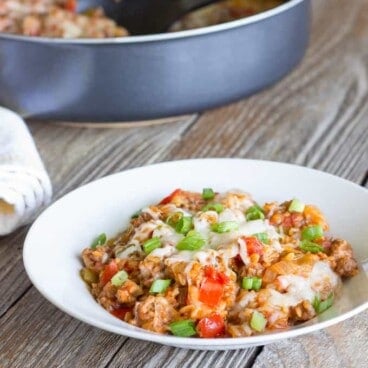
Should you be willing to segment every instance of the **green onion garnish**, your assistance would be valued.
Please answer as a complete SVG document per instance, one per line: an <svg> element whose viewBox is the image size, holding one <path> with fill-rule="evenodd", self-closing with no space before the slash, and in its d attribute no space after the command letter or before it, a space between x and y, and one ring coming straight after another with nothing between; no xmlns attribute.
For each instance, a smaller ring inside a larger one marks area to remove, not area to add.
<svg viewBox="0 0 368 368"><path fill-rule="evenodd" d="M264 219L265 217L263 211L258 205L255 205L247 209L246 213L245 211L246 219L248 221L250 221Z"/></svg>
<svg viewBox="0 0 368 368"><path fill-rule="evenodd" d="M262 279L258 277L253 277L253 290L257 291L261 289L262 283Z"/></svg>
<svg viewBox="0 0 368 368"><path fill-rule="evenodd" d="M196 334L197 333L196 331L194 322L191 320L179 320L181 321L177 321L170 324L169 327L171 331L175 336L186 337L192 336Z"/></svg>
<svg viewBox="0 0 368 368"><path fill-rule="evenodd" d="M186 237L181 240L177 243L176 248L179 250L189 250L191 251L200 249L205 243L205 239L202 238L201 234L193 230L192 230L187 233Z"/></svg>
<svg viewBox="0 0 368 368"><path fill-rule="evenodd" d="M242 288L247 290L251 290L253 286L253 277L243 277L242 282Z"/></svg>
<svg viewBox="0 0 368 368"><path fill-rule="evenodd" d="M125 282L128 278L128 274L123 270L122 270L118 272L111 278L111 284L118 287L124 284Z"/></svg>
<svg viewBox="0 0 368 368"><path fill-rule="evenodd" d="M223 205L219 203L209 203L203 207L202 210L203 212L208 211L216 211L217 213L221 213L224 209Z"/></svg>
<svg viewBox="0 0 368 368"><path fill-rule="evenodd" d="M211 228L212 231L218 233L226 233L234 230L238 230L239 229L239 225L237 222L233 221L225 221L223 222L217 223L212 225Z"/></svg>
<svg viewBox="0 0 368 368"><path fill-rule="evenodd" d="M162 293L166 291L169 286L171 282L171 280L169 279L156 279L152 284L149 292L152 293Z"/></svg>
<svg viewBox="0 0 368 368"><path fill-rule="evenodd" d="M92 243L90 247L90 248L94 249L98 246L104 245L106 242L107 238L105 233L101 233Z"/></svg>
<svg viewBox="0 0 368 368"><path fill-rule="evenodd" d="M257 311L254 311L251 318L250 323L251 328L256 331L259 332L260 332L264 331L267 321L263 314Z"/></svg>
<svg viewBox="0 0 368 368"><path fill-rule="evenodd" d="M321 302L320 298L318 294L314 299L312 304L317 314L319 314L323 312L332 306L334 298L334 294L332 293L330 293L326 300L322 301Z"/></svg>
<svg viewBox="0 0 368 368"><path fill-rule="evenodd" d="M188 216L183 216L177 223L175 227L176 232L177 232L181 234L185 234L189 232L191 230L192 226L192 217Z"/></svg>
<svg viewBox="0 0 368 368"><path fill-rule="evenodd" d="M270 244L270 239L268 237L267 233L264 232L255 234L253 235L258 238L262 243L266 244Z"/></svg>
<svg viewBox="0 0 368 368"><path fill-rule="evenodd" d="M144 242L143 247L145 253L147 254L151 253L154 249L161 247L161 241L158 237L154 237Z"/></svg>
<svg viewBox="0 0 368 368"><path fill-rule="evenodd" d="M134 213L131 217L131 219L133 219L137 218L141 215L142 211L143 210L138 210L138 211Z"/></svg>
<svg viewBox="0 0 368 368"><path fill-rule="evenodd" d="M324 248L318 244L315 243L308 240L302 240L300 243L299 247L302 251L307 252L313 253L324 252Z"/></svg>
<svg viewBox="0 0 368 368"><path fill-rule="evenodd" d="M308 240L312 241L318 238L324 237L323 236L323 230L321 225L312 225L303 229L301 235L303 240Z"/></svg>
<svg viewBox="0 0 368 368"><path fill-rule="evenodd" d="M243 277L242 282L242 288L248 290L252 290L259 291L262 285L262 279L258 277Z"/></svg>
<svg viewBox="0 0 368 368"><path fill-rule="evenodd" d="M166 221L169 225L175 229L175 228L177 224L181 219L183 217L183 213L181 212L175 212L168 217Z"/></svg>
<svg viewBox="0 0 368 368"><path fill-rule="evenodd" d="M209 200L214 198L215 196L215 194L212 188L204 188L202 192L202 198L206 200Z"/></svg>
<svg viewBox="0 0 368 368"><path fill-rule="evenodd" d="M297 199L293 199L290 204L288 210L290 212L296 212L303 213L305 206L306 205Z"/></svg>

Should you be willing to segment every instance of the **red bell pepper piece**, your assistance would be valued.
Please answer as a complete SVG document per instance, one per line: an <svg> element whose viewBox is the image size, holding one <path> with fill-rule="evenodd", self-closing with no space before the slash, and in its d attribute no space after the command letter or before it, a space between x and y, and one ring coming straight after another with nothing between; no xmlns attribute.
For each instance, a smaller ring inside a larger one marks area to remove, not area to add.
<svg viewBox="0 0 368 368"><path fill-rule="evenodd" d="M109 312L116 317L122 320L124 320L125 316L127 313L132 311L132 308L128 307L122 307L115 309L113 311Z"/></svg>
<svg viewBox="0 0 368 368"><path fill-rule="evenodd" d="M182 190L181 189L177 189L175 190L168 196L163 199L162 200L159 204L166 204L171 203L174 197L178 194L182 192Z"/></svg>
<svg viewBox="0 0 368 368"><path fill-rule="evenodd" d="M203 338L212 338L220 336L224 334L225 330L225 324L223 319L220 315L216 314L214 314L209 317L202 318L198 323L197 328L199 336Z"/></svg>
<svg viewBox="0 0 368 368"><path fill-rule="evenodd" d="M217 271L214 267L208 266L204 269L205 277L201 284L199 292L199 300L204 303L212 307L214 307L218 305L223 295L224 290L224 286L230 279L223 273Z"/></svg>
<svg viewBox="0 0 368 368"><path fill-rule="evenodd" d="M102 286L106 285L117 272L119 271L117 265L115 261L111 261L110 263L105 266L103 270L100 278L100 282Z"/></svg>
<svg viewBox="0 0 368 368"><path fill-rule="evenodd" d="M66 0L66 2L64 6L66 10L73 12L76 12L77 6L77 0Z"/></svg>
<svg viewBox="0 0 368 368"><path fill-rule="evenodd" d="M249 237L245 237L241 238L245 241L247 249L247 251L248 255L257 254L262 255L263 253L263 245L259 239L253 236Z"/></svg>

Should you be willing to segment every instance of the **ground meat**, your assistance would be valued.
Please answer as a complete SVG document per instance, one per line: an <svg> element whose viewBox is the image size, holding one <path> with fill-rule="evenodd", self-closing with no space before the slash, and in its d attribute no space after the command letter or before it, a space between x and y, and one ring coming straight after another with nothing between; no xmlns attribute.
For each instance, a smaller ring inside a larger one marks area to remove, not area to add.
<svg viewBox="0 0 368 368"><path fill-rule="evenodd" d="M139 214L138 217L132 219L131 222L130 222L133 227L136 228L143 224L144 223L149 221L153 218L152 217L149 213L145 212L143 212Z"/></svg>
<svg viewBox="0 0 368 368"><path fill-rule="evenodd" d="M173 308L166 298L162 296L154 296L150 295L143 301L137 302L134 309L135 321L134 321L136 325L145 329L159 333L163 333L168 331L168 325L174 320L178 319L178 315L177 311Z"/></svg>
<svg viewBox="0 0 368 368"><path fill-rule="evenodd" d="M111 241L111 246L115 248L118 247L123 247L127 245L132 235L134 234L135 230L134 226L131 224L130 224L125 231L121 233L115 238L109 241L109 244Z"/></svg>
<svg viewBox="0 0 368 368"><path fill-rule="evenodd" d="M290 307L289 315L289 319L293 321L306 321L312 319L316 314L316 313L312 305L309 301L305 300L293 307Z"/></svg>
<svg viewBox="0 0 368 368"><path fill-rule="evenodd" d="M264 270L264 266L260 263L251 263L248 265L244 265L244 266L240 268L239 272L241 277L246 277L253 276L262 277Z"/></svg>
<svg viewBox="0 0 368 368"><path fill-rule="evenodd" d="M187 268L187 263L183 261L184 262L174 262L176 263L171 262L167 262L166 267L167 272L169 277L174 279L179 285L183 286L187 285L187 279L185 271L186 266Z"/></svg>
<svg viewBox="0 0 368 368"><path fill-rule="evenodd" d="M191 211L198 211L202 209L206 202L202 197L201 193L197 193L186 191L180 190L176 192L170 200L170 204L171 203L175 204L175 206L181 208Z"/></svg>
<svg viewBox="0 0 368 368"><path fill-rule="evenodd" d="M228 334L232 337L244 337L251 336L253 333L252 329L250 327L247 323L244 323L242 324L237 325L233 324L228 324L227 329Z"/></svg>
<svg viewBox="0 0 368 368"><path fill-rule="evenodd" d="M142 288L133 281L132 281L128 279L124 283L117 291L116 296L118 301L123 304L128 304L133 303L137 300L136 299L138 296L143 294L143 292Z"/></svg>
<svg viewBox="0 0 368 368"><path fill-rule="evenodd" d="M164 264L161 258L152 256L147 256L141 263L140 261L139 267L141 279L143 285L149 287L155 279L163 278L164 276L163 269L164 271Z"/></svg>
<svg viewBox="0 0 368 368"><path fill-rule="evenodd" d="M278 226L282 227L286 235L289 235L295 238L299 237L300 231L304 226L315 225L321 225L324 230L328 230L328 225L325 218L319 209L315 206L310 205L306 205L303 213L293 212L289 212L288 208L289 208L291 201L287 201L280 204L276 202L266 203L264 209L266 216L269 220L272 225Z"/></svg>
<svg viewBox="0 0 368 368"><path fill-rule="evenodd" d="M109 311L111 311L114 309L118 308L120 305L116 297L116 294L117 288L110 283L112 282L108 282L102 289L97 298L98 302L106 309Z"/></svg>
<svg viewBox="0 0 368 368"><path fill-rule="evenodd" d="M353 256L353 251L351 245L345 240L337 239L332 240L328 255L329 255L328 260L332 268L336 273L342 277L350 277L356 275L358 272L358 265L356 261Z"/></svg>
<svg viewBox="0 0 368 368"><path fill-rule="evenodd" d="M107 246L99 246L95 249L89 248L84 249L82 253L82 258L85 265L85 266L93 271L97 272L101 271L104 266L108 261L110 258L112 254L112 249Z"/></svg>
<svg viewBox="0 0 368 368"><path fill-rule="evenodd" d="M91 9L82 14L76 13L76 1L72 0L1 0L0 7L0 32L4 32L32 36L55 37L66 38L98 38L127 36L128 32L124 28L119 26L111 19L107 18L101 8Z"/></svg>
<svg viewBox="0 0 368 368"><path fill-rule="evenodd" d="M263 251L262 260L264 264L265 268L266 267L275 262L280 258L280 256L279 252L275 251L277 250L271 246L264 245L263 247Z"/></svg>

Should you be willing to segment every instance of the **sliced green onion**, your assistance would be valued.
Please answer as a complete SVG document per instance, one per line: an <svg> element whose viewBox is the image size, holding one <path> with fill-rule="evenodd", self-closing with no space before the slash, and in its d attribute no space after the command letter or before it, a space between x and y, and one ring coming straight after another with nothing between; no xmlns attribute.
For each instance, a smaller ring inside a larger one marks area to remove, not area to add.
<svg viewBox="0 0 368 368"><path fill-rule="evenodd" d="M324 252L324 248L318 244L315 243L307 240L302 240L300 243L299 247L302 251L307 252L313 253Z"/></svg>
<svg viewBox="0 0 368 368"><path fill-rule="evenodd" d="M334 294L332 293L330 293L327 299L323 301L321 301L319 296L316 296L314 299L312 304L317 314L319 314L323 312L332 306L334 298Z"/></svg>
<svg viewBox="0 0 368 368"><path fill-rule="evenodd" d="M251 318L250 323L251 328L256 331L259 332L260 332L264 331L267 321L263 314L257 311L254 311Z"/></svg>
<svg viewBox="0 0 368 368"><path fill-rule="evenodd" d="M303 240L308 240L312 241L319 238L323 237L324 233L321 225L312 225L303 229L301 235Z"/></svg>
<svg viewBox="0 0 368 368"><path fill-rule="evenodd" d="M289 212L296 212L303 213L305 206L306 205L299 200L295 198L291 202L288 209Z"/></svg>
<svg viewBox="0 0 368 368"><path fill-rule="evenodd" d="M262 279L258 277L243 277L242 282L242 288L248 290L252 290L259 291L262 285Z"/></svg>
<svg viewBox="0 0 368 368"><path fill-rule="evenodd" d="M261 289L262 283L262 279L258 277L253 277L253 290L258 291Z"/></svg>
<svg viewBox="0 0 368 368"><path fill-rule="evenodd" d="M215 196L215 194L212 188L204 188L202 192L202 198L206 200L209 200L214 198Z"/></svg>
<svg viewBox="0 0 368 368"><path fill-rule="evenodd" d="M168 217L166 221L169 225L175 229L175 228L177 224L181 219L183 217L183 213L181 212L175 212Z"/></svg>
<svg viewBox="0 0 368 368"><path fill-rule="evenodd" d="M270 244L270 239L268 237L267 233L263 232L261 233L257 233L253 235L258 238L262 243L266 244Z"/></svg>
<svg viewBox="0 0 368 368"><path fill-rule="evenodd" d="M233 221L225 221L223 222L217 223L212 225L211 228L212 231L218 233L226 233L234 230L238 230L239 229L239 225L237 222Z"/></svg>
<svg viewBox="0 0 368 368"><path fill-rule="evenodd" d="M144 242L143 247L145 253L147 254L151 253L154 249L161 247L161 241L158 237L154 237Z"/></svg>
<svg viewBox="0 0 368 368"><path fill-rule="evenodd" d="M124 284L127 279L128 279L128 275L126 271L122 270L118 272L111 278L111 284L118 287Z"/></svg>
<svg viewBox="0 0 368 368"><path fill-rule="evenodd" d="M192 231L189 231L186 237L181 240L177 243L176 248L179 250L189 250L191 251L200 249L205 243L205 239L202 238L201 234L195 231L191 230Z"/></svg>
<svg viewBox="0 0 368 368"><path fill-rule="evenodd" d="M181 234L185 234L189 232L192 227L192 217L188 216L183 216L177 223L175 227L176 232L180 233Z"/></svg>
<svg viewBox="0 0 368 368"><path fill-rule="evenodd" d="M197 333L196 331L194 322L191 320L179 320L181 321L177 321L170 324L169 327L171 331L175 336L186 337L192 336L196 334Z"/></svg>
<svg viewBox="0 0 368 368"><path fill-rule="evenodd" d="M223 205L219 203L209 203L203 207L202 210L203 212L208 211L216 211L217 213L221 213L224 209Z"/></svg>
<svg viewBox="0 0 368 368"><path fill-rule="evenodd" d="M243 277L242 282L242 288L247 290L251 290L253 286L253 277Z"/></svg>
<svg viewBox="0 0 368 368"><path fill-rule="evenodd" d="M169 286L171 282L171 280L169 279L156 279L152 284L150 289L150 293L162 293L166 291Z"/></svg>
<svg viewBox="0 0 368 368"><path fill-rule="evenodd" d="M131 217L131 219L133 219L137 218L141 215L142 211L143 210L138 210L138 211L134 213Z"/></svg>
<svg viewBox="0 0 368 368"><path fill-rule="evenodd" d="M90 247L93 249L96 249L97 246L105 245L107 238L105 233L101 233L92 243Z"/></svg>
<svg viewBox="0 0 368 368"><path fill-rule="evenodd" d="M265 217L263 211L258 205L255 205L247 209L246 213L245 211L246 219L248 221L250 221L264 219Z"/></svg>

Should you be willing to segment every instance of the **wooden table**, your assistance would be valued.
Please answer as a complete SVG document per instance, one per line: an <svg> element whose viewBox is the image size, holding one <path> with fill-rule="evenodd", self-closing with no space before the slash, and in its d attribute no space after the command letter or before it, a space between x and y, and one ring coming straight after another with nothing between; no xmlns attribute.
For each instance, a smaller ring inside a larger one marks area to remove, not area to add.
<svg viewBox="0 0 368 368"><path fill-rule="evenodd" d="M368 0L315 0L313 29L310 47L302 64L282 82L259 94L231 105L203 113L177 119L172 123L99 129L30 122L29 126L53 182L55 199L82 184L102 176L129 168L167 160L204 157L239 157L275 160L314 167L350 180L367 187L368 172ZM347 322L317 333L267 347L260 355L262 348L223 352L206 352L175 349L111 334L86 325L66 315L43 298L31 284L25 273L22 261L22 245L28 228L22 228L11 235L0 239L0 368L31 367L222 367L336 367L368 367L366 353L368 349L368 313L363 313Z"/></svg>

